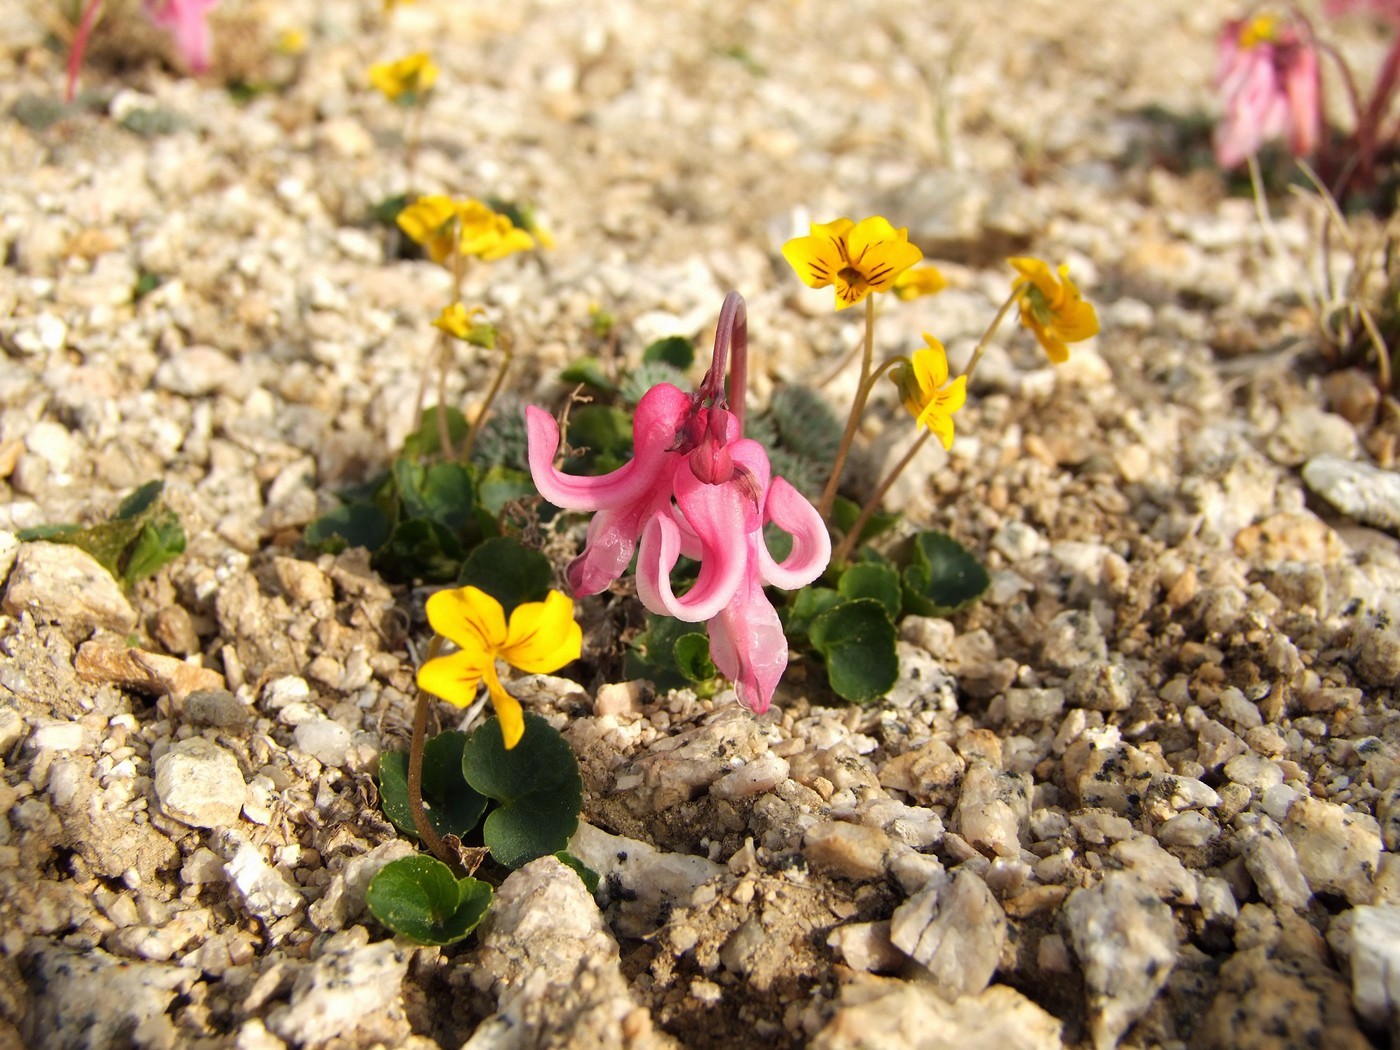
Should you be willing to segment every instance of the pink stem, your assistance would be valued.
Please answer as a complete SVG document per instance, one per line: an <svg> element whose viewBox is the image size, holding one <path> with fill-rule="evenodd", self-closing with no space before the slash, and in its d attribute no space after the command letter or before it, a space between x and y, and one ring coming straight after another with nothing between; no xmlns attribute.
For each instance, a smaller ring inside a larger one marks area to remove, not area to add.
<svg viewBox="0 0 1400 1050"><path fill-rule="evenodd" d="M67 66L67 81L65 95L65 103L71 104L74 100L78 75L85 53L89 37L103 0L90 0L83 12L70 48Z"/></svg>
<svg viewBox="0 0 1400 1050"><path fill-rule="evenodd" d="M747 317L745 301L740 293L732 290L724 300L717 326L711 365L700 385L697 397L701 399L709 398L712 404L717 404L731 349L733 354L733 364L729 371L728 394L728 409L735 417L742 435L745 416L747 355Z"/></svg>

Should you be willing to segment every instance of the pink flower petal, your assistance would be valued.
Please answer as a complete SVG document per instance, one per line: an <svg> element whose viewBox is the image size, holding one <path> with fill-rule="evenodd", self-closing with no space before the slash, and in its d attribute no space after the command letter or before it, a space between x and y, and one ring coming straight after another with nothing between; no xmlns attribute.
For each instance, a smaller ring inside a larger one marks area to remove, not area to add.
<svg viewBox="0 0 1400 1050"><path fill-rule="evenodd" d="M811 584L825 570L831 555L830 535L820 516L812 505L785 479L778 477L772 480L765 504L764 516L793 537L793 546L789 555L781 564L774 561L763 542L757 545L759 571L764 582L790 591Z"/></svg>
<svg viewBox="0 0 1400 1050"><path fill-rule="evenodd" d="M732 599L708 624L711 660L722 675L734 682L739 701L759 715L767 710L788 661L788 646L777 614L763 592L761 581L751 567ZM748 538L750 567L756 564L759 539L756 535Z"/></svg>

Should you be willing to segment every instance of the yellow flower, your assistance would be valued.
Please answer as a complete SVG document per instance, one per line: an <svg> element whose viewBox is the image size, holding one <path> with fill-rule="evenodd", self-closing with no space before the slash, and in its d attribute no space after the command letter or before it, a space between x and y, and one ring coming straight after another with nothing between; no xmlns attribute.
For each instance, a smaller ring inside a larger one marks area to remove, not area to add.
<svg viewBox="0 0 1400 1050"><path fill-rule="evenodd" d="M1238 45L1241 49L1248 50L1265 43L1273 42L1277 36L1278 17L1268 12L1259 14L1243 23L1238 33Z"/></svg>
<svg viewBox="0 0 1400 1050"><path fill-rule="evenodd" d="M895 229L884 217L874 216L855 223L844 217L827 224L811 224L811 235L792 239L783 246L782 253L802 281L814 289L834 284L838 311L859 302L870 293L887 291L899 275L922 259L922 251L908 241L906 228Z"/></svg>
<svg viewBox="0 0 1400 1050"><path fill-rule="evenodd" d="M402 97L406 101L413 101L431 88L437 79L438 70L426 52L419 52L396 61L376 64L370 67L368 74L369 82L391 101L398 102Z"/></svg>
<svg viewBox="0 0 1400 1050"><path fill-rule="evenodd" d="M936 266L930 265L914 269L907 269L897 277L893 284L893 291L897 298L903 301L911 300L919 297L938 294L948 286L947 280Z"/></svg>
<svg viewBox="0 0 1400 1050"><path fill-rule="evenodd" d="M486 322L477 322L474 318L485 313L484 308L478 306L468 309L460 302L456 302L443 309L438 317L432 323L434 327L455 338L489 350L495 348L497 335L496 327Z"/></svg>
<svg viewBox="0 0 1400 1050"><path fill-rule="evenodd" d="M1020 307L1022 325L1031 330L1054 364L1068 360L1068 343L1084 341L1100 332L1095 308L1082 298L1065 265L1058 266L1058 279L1044 262L1031 258L1009 258L1008 263L1020 274L1013 281L1013 291L1021 292Z"/></svg>
<svg viewBox="0 0 1400 1050"><path fill-rule="evenodd" d="M500 602L476 587L468 586L434 593L426 602L426 613L434 631L458 645L457 652L425 662L417 672L417 685L426 691L462 708L471 703L484 680L501 727L506 749L514 748L525 731L521 704L503 688L495 667L498 659L528 674L552 673L581 656L582 630L573 617L573 601L558 590L551 590L545 601L520 604L511 614L508 624Z"/></svg>
<svg viewBox="0 0 1400 1050"><path fill-rule="evenodd" d="M463 256L473 255L491 261L535 246L529 233L514 226L508 217L494 211L480 201L471 199L457 201L445 196L423 196L399 213L397 223L408 237L424 247L433 261L441 264L448 260L456 248Z"/></svg>
<svg viewBox="0 0 1400 1050"><path fill-rule="evenodd" d="M275 48L281 54L293 56L302 54L306 49L308 41L306 32L300 28L284 28L276 37Z"/></svg>
<svg viewBox="0 0 1400 1050"><path fill-rule="evenodd" d="M415 2L413 0L383 0L383 12L387 14L393 11L398 5Z"/></svg>
<svg viewBox="0 0 1400 1050"><path fill-rule="evenodd" d="M945 449L950 448L954 437L953 413L962 407L966 400L967 376L961 375L945 388L949 372L945 349L940 341L925 333L926 347L915 351L910 362L896 370L892 376L899 388L904 407L916 420L918 426L926 427L939 438Z"/></svg>

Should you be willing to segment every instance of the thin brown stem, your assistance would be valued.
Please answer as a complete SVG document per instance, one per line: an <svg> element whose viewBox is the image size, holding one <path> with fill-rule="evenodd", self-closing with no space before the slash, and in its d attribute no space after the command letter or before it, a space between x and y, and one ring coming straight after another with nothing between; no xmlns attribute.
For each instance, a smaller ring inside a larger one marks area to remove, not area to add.
<svg viewBox="0 0 1400 1050"><path fill-rule="evenodd" d="M438 858L451 866L456 867L456 859L432 826L423 807L422 786L422 774L427 722L430 700L427 692L419 688L417 693L414 719L408 766L408 801L413 822L422 843ZM441 639L435 635L428 649L428 659L435 657L441 645Z"/></svg>
<svg viewBox="0 0 1400 1050"><path fill-rule="evenodd" d="M834 565L844 564L859 541L859 537L893 484L913 460L926 442L932 435L932 431L926 430L915 442L901 459L884 477L863 507L855 522L833 551L831 560Z"/></svg>
<svg viewBox="0 0 1400 1050"><path fill-rule="evenodd" d="M829 517L860 419L870 392L870 377L873 354L873 338L875 314L874 294L866 298L865 328L860 375L856 392L837 452L832 470L817 507L819 515L824 519Z"/></svg>
<svg viewBox="0 0 1400 1050"><path fill-rule="evenodd" d="M998 330L1000 325L1013 305L1019 304L1022 294L1022 288L1016 287L1002 305L976 346L963 374L970 378L983 354Z"/></svg>
<svg viewBox="0 0 1400 1050"><path fill-rule="evenodd" d="M501 388L513 360L513 355L509 337L503 333L500 337L501 364L486 395L485 399L476 417L469 427L460 459L464 464L469 462L478 434L485 423L493 403Z"/></svg>

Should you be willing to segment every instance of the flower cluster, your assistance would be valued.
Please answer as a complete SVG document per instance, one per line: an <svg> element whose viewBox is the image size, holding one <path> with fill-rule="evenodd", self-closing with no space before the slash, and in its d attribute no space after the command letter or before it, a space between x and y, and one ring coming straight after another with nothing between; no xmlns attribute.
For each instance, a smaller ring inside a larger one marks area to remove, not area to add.
<svg viewBox="0 0 1400 1050"><path fill-rule="evenodd" d="M922 259L922 250L909 242L907 228L896 229L883 217L873 216L856 223L845 217L826 224L812 224L810 235L789 240L781 251L802 281L815 289L834 285L837 310L862 302L870 293L888 291L903 273Z"/></svg>
<svg viewBox="0 0 1400 1050"><path fill-rule="evenodd" d="M1303 30L1268 13L1226 23L1218 40L1215 84L1223 102L1224 118L1216 130L1214 142L1216 158L1223 168L1234 168L1256 153L1266 141L1286 138L1290 152L1299 157L1311 154L1318 144L1321 125L1317 48Z"/></svg>
<svg viewBox="0 0 1400 1050"><path fill-rule="evenodd" d="M368 71L369 83L394 103L414 103L428 92L436 82L439 71L427 53L419 52L394 61L374 64Z"/></svg>
<svg viewBox="0 0 1400 1050"><path fill-rule="evenodd" d="M533 249L535 241L529 232L514 225L508 216L494 210L480 200L472 199L456 200L446 196L431 195L419 198L397 215L397 224L406 235L425 249L433 261L440 264L447 262L455 255L478 257L486 261L494 261L516 252Z"/></svg>
<svg viewBox="0 0 1400 1050"><path fill-rule="evenodd" d="M529 466L540 495L561 508L593 512L583 553L569 567L568 578L575 595L597 594L619 578L637 553L636 592L647 610L689 622L707 622L712 663L735 684L739 700L759 714L767 709L788 659L787 643L778 616L763 590L764 583L791 590L812 582L826 569L831 541L819 514L784 478L772 476L766 452L758 442L742 437L742 360L746 330L742 298L732 292L721 315L713 365L697 393L690 396L668 382L654 385L637 405L633 428L634 456L624 467L600 477L573 477L553 467L561 436L552 416L533 406L526 408ZM769 553L762 531L770 522L794 537L791 553L780 563ZM699 576L687 592L677 596L670 577L681 555L699 561ZM732 342L735 349L735 379L730 383L736 405L731 409L721 390L725 356Z"/></svg>

